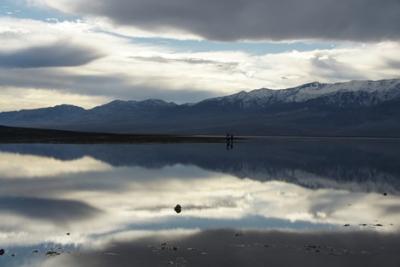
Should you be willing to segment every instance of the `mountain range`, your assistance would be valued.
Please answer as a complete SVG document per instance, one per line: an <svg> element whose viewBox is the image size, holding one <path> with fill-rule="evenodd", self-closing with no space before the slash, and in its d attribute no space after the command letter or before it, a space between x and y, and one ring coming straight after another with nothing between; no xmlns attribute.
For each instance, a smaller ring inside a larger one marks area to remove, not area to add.
<svg viewBox="0 0 400 267"><path fill-rule="evenodd" d="M192 134L223 134L230 132L240 135L277 135L300 136L335 136L400 137L400 79L374 81L355 81L330 84L315 82L288 89L274 90L264 88L247 92L243 91L232 95L209 99L196 103L178 104L161 100L153 99L142 101L126 101L118 100L90 109L69 105L61 105L53 107L0 113L0 125L68 130L121 133Z"/></svg>
<svg viewBox="0 0 400 267"><path fill-rule="evenodd" d="M137 167L149 169L162 169L174 166L193 166L208 171L230 175L243 179L248 179L260 181L283 181L311 189L332 188L355 192L386 192L392 194L400 195L400 154L400 141L373 142L362 140L314 140L303 139L295 140L267 138L261 140L257 139L250 142L236 143L233 150L226 150L224 144L216 143L210 143L152 144L100 144L92 145L70 144L0 144L0 153L15 153L19 155L36 156L51 158L67 162L74 162L80 159L92 158L115 167ZM89 178L88 185L93 184ZM185 179L191 179L189 174Z"/></svg>

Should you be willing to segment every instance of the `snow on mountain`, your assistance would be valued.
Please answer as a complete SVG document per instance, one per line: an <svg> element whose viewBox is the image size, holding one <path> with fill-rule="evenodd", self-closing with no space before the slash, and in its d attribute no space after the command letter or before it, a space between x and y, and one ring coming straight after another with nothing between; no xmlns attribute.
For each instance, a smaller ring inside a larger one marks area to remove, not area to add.
<svg viewBox="0 0 400 267"><path fill-rule="evenodd" d="M295 88L291 89L287 89L287 91L291 91L295 92L295 93L287 97L285 101L301 102L320 97L325 96L332 95L336 93L353 92L365 92L375 94L379 96L384 100L388 100L388 98L392 97L388 93L392 91L396 91L397 93L396 97L400 91L400 80L384 80L380 81L353 81L345 83L324 84L320 83L312 83L308 84ZM285 93L285 90L281 91Z"/></svg>
<svg viewBox="0 0 400 267"><path fill-rule="evenodd" d="M241 102L243 107L258 105L263 106L270 104L298 102L303 102L322 97L336 96L340 94L352 94L365 104L367 104L372 101L374 103L386 101L400 96L400 79L394 79L392 80L370 81L354 81L342 83L327 84L316 82L306 84L293 88L278 90L266 89L264 88L247 92L243 91L233 95L205 100L204 102L211 102L234 103ZM368 101L363 101L363 96L369 98ZM339 97L337 101L341 101Z"/></svg>

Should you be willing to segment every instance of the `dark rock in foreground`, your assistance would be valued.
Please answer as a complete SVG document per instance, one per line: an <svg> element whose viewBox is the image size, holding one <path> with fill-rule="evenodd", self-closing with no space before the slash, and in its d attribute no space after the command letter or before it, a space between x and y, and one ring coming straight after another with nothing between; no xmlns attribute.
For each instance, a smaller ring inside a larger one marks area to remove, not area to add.
<svg viewBox="0 0 400 267"><path fill-rule="evenodd" d="M177 214L178 212L178 214L182 212L182 208L181 205L177 204L179 205L176 205L174 209Z"/></svg>

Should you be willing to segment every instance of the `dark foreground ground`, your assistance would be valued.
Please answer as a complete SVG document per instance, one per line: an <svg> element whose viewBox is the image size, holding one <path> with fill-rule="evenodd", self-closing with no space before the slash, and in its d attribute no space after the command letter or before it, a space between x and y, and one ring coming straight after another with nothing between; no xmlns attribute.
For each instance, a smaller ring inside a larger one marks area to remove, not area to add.
<svg viewBox="0 0 400 267"><path fill-rule="evenodd" d="M304 266L308 267L333 266L360 266L364 267L375 266L396 267L400 266L400 234L380 234L376 232L303 233L265 232L236 232L228 230L205 231L188 237L174 239L169 236L142 239L130 242L116 242L99 251L72 253L64 253L47 259L46 266L69 267L75 266L94 267L110 267L115 266L124 267L139 266L143 267L152 266L227 266L231 267L246 266Z"/></svg>
<svg viewBox="0 0 400 267"><path fill-rule="evenodd" d="M0 143L54 143L85 144L117 143L202 143L200 142L211 143L225 142L225 137L198 136L189 136L167 135L125 134L94 133L53 130L41 129L21 128L0 126Z"/></svg>

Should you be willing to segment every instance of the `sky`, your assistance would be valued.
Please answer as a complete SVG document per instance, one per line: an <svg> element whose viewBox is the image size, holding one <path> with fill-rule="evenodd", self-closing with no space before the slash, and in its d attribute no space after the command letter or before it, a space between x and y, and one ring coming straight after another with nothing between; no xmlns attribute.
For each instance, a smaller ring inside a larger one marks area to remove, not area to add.
<svg viewBox="0 0 400 267"><path fill-rule="evenodd" d="M209 0L0 0L0 111L27 109L66 104L71 104L89 108L117 99L126 100L161 99L179 103L194 102L207 98L260 88L281 89L316 81L323 82L340 82L354 80L374 80L400 78L400 0L394 0Z"/></svg>

